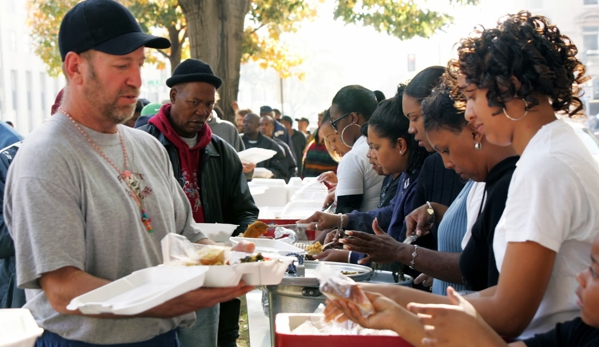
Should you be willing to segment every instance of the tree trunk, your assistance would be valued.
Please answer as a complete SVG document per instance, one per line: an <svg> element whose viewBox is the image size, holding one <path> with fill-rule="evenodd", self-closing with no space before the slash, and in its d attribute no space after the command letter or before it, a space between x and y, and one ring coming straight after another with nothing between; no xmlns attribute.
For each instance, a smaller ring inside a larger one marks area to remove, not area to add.
<svg viewBox="0 0 599 347"><path fill-rule="evenodd" d="M173 26L167 27L169 35L169 39L171 43L171 53L168 57L171 65L171 74L173 73L175 68L178 66L181 61L182 46L182 42L179 38L180 30Z"/></svg>
<svg viewBox="0 0 599 347"><path fill-rule="evenodd" d="M190 54L192 58L199 59L209 64L216 75L223 80L223 84L218 91L220 95L219 105L224 110L226 120L234 122L234 112L231 106L231 102L237 100L240 74L240 64L242 52L244 21L250 7L251 0L178 0L186 18L188 34L190 41Z"/></svg>

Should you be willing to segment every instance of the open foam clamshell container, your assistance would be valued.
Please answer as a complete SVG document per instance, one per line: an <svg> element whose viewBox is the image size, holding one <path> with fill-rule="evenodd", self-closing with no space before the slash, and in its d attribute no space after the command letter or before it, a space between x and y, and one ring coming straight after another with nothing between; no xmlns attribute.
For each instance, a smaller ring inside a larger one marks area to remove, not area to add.
<svg viewBox="0 0 599 347"><path fill-rule="evenodd" d="M0 347L32 347L35 343L38 337L42 335L44 330L38 326L29 310L25 309L0 309Z"/></svg>
<svg viewBox="0 0 599 347"><path fill-rule="evenodd" d="M156 266L140 270L73 299L66 308L70 310L79 310L85 314L92 314L109 313L121 315L134 315L148 310L185 293L203 286L205 277L208 271L207 267L193 266Z"/></svg>
<svg viewBox="0 0 599 347"><path fill-rule="evenodd" d="M297 347L316 346L339 347L357 347L380 346L409 347L414 347L399 336L383 335L307 335L293 334L292 331L307 320L313 318L318 318L323 315L313 314L289 313L280 313L276 315L275 328L275 347Z"/></svg>

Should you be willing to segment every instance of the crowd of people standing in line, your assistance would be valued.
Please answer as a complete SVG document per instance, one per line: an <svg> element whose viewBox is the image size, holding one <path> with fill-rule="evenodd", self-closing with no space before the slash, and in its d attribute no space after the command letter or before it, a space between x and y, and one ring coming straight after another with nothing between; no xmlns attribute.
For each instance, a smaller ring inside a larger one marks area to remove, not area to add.
<svg viewBox="0 0 599 347"><path fill-rule="evenodd" d="M161 104L138 100L144 48L168 48L170 41L144 33L127 8L113 1L87 0L73 7L62 21L58 42L67 83L57 98L51 119L24 140L5 124L0 124L0 171L4 201L0 232L0 266L2 307L27 307L45 331L37 346L235 346L239 333L240 296L252 289L242 282L231 288L198 288L128 320L67 310L66 305L75 297L143 268L161 264L160 240L169 232L177 232L192 242L212 244L195 223L228 223L238 225L235 236L259 217L248 184L258 166L269 170L274 178L317 177L332 189L322 207L334 212L316 212L304 221L320 232L319 241L337 245L314 257L319 260L363 264L391 264L414 278L412 287L361 284L376 312L365 318L354 303L343 300L328 301L326 319L352 320L366 327L394 330L415 346L500 346L515 338L514 346L591 346L599 343L599 262L599 215L599 165L565 119L582 113L579 89L586 79L584 66L576 57L576 46L545 18L524 12L504 17L495 29L480 29L458 44L458 59L422 70L389 98L359 85L346 85L334 95L330 107L320 114L317 131L307 134L308 119L297 118L298 130L293 129L293 119L265 105L257 113L236 107L236 126L224 120L216 104L222 81L207 64L194 58L181 62L167 81L169 102ZM271 149L277 154L258 165L242 164L235 152L254 147Z"/></svg>

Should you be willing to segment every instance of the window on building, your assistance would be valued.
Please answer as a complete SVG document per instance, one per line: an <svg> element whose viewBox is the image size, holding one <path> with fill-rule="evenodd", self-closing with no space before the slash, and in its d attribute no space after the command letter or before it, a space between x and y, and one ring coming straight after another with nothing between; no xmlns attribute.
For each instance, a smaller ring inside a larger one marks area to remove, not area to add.
<svg viewBox="0 0 599 347"><path fill-rule="evenodd" d="M598 0L583 0L583 4L586 5L596 5L598 4Z"/></svg>
<svg viewBox="0 0 599 347"><path fill-rule="evenodd" d="M46 80L46 76L44 72L40 72L39 76L40 96L42 115L47 115L48 113L46 107Z"/></svg>
<svg viewBox="0 0 599 347"><path fill-rule="evenodd" d="M599 27L592 27L588 26L583 28L583 61L587 66L599 65Z"/></svg>
<svg viewBox="0 0 599 347"><path fill-rule="evenodd" d="M9 42L10 48L13 53L17 53L17 32L14 30L10 30L9 35Z"/></svg>
<svg viewBox="0 0 599 347"><path fill-rule="evenodd" d="M26 75L26 82L27 102L27 112L31 114L33 109L33 105L32 84L32 72L27 70Z"/></svg>
<svg viewBox="0 0 599 347"><path fill-rule="evenodd" d="M415 54L408 54L407 58L408 62L408 65L407 70L410 72L415 71L416 61L416 59Z"/></svg>
<svg viewBox="0 0 599 347"><path fill-rule="evenodd" d="M12 99L12 109L17 112L18 106L18 78L17 71L15 70L11 70L11 79Z"/></svg>

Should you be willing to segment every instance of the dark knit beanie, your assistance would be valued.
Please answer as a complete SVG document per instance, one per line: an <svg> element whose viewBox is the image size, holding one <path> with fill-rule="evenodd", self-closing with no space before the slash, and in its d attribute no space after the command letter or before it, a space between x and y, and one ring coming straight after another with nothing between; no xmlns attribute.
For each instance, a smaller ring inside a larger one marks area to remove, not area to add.
<svg viewBox="0 0 599 347"><path fill-rule="evenodd" d="M217 90L222 85L222 81L219 77L215 76L210 66L202 61L195 59L187 59L178 65L175 69L172 76L165 82L169 88L181 83L194 82L205 82L214 85Z"/></svg>

